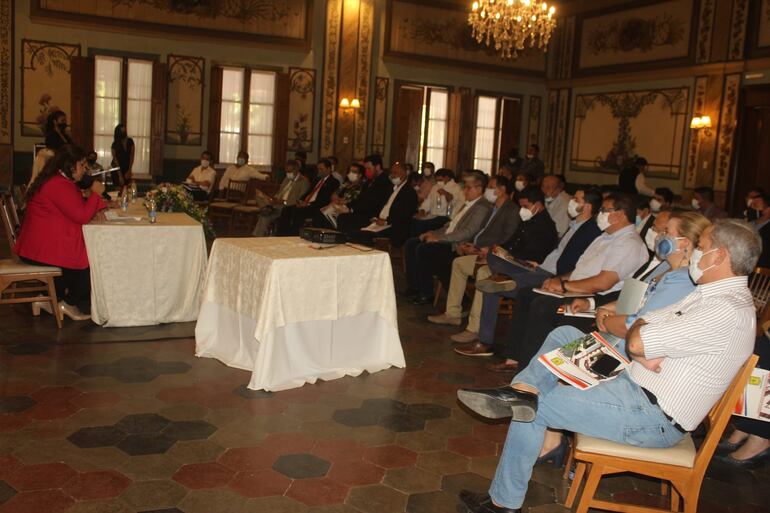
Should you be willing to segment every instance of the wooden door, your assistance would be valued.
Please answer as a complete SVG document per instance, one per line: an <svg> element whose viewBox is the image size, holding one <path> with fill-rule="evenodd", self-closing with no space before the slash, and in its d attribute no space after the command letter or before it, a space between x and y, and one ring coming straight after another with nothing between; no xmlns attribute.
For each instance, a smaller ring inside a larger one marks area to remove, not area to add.
<svg viewBox="0 0 770 513"><path fill-rule="evenodd" d="M89 152L94 146L94 99L95 77L95 61L93 57L71 57L71 76L73 77L71 87L71 111L69 117L72 138L75 143Z"/></svg>
<svg viewBox="0 0 770 513"><path fill-rule="evenodd" d="M758 186L770 193L770 175L767 171L767 164L770 160L770 86L761 86L754 88L747 88L745 93L743 109L740 117L741 123L738 145L738 154L734 165L732 187L728 209L734 215L740 216L745 207L744 200L749 189Z"/></svg>
<svg viewBox="0 0 770 513"><path fill-rule="evenodd" d="M509 98L503 97L502 101L500 117L500 135L495 166L499 167L500 163L508 161L508 154L510 150L519 147L521 124L521 102L519 98Z"/></svg>
<svg viewBox="0 0 770 513"><path fill-rule="evenodd" d="M403 85L398 88L394 110L391 142L391 163L398 161L416 164L419 162L423 108L425 92L424 88Z"/></svg>
<svg viewBox="0 0 770 513"><path fill-rule="evenodd" d="M151 108L150 154L150 174L154 176L158 176L163 174L164 161L164 150L166 115L167 87L167 64L154 62L153 66Z"/></svg>
<svg viewBox="0 0 770 513"><path fill-rule="evenodd" d="M208 121L207 148L212 154L214 162L219 162L220 138L220 130L222 94L223 68L215 66L211 67L210 89L209 112Z"/></svg>

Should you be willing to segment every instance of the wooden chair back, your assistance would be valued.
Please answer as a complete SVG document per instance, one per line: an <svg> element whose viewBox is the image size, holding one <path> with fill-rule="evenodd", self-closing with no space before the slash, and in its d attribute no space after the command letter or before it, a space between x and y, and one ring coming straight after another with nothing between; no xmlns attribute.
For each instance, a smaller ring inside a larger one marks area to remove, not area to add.
<svg viewBox="0 0 770 513"><path fill-rule="evenodd" d="M249 188L250 180L245 180L241 181L231 180L228 184L225 194L225 200L229 202L241 203L244 202L247 196L247 189Z"/></svg>
<svg viewBox="0 0 770 513"><path fill-rule="evenodd" d="M6 204L8 212L9 217L14 230L18 233L21 224L20 219L19 210L17 206L16 202L12 193L11 193L6 196Z"/></svg>
<svg viewBox="0 0 770 513"><path fill-rule="evenodd" d="M764 311L768 304L768 300L770 300L770 269L761 267L757 267L749 278L749 285L758 315Z"/></svg>
<svg viewBox="0 0 770 513"><path fill-rule="evenodd" d="M215 198L219 190L220 183L225 171L225 168L215 168L215 177L214 182L209 190L208 200L211 201Z"/></svg>
<svg viewBox="0 0 770 513"><path fill-rule="evenodd" d="M12 253L16 243L17 237L17 232L13 224L8 205L6 196L2 195L0 198L0 216L8 244Z"/></svg>

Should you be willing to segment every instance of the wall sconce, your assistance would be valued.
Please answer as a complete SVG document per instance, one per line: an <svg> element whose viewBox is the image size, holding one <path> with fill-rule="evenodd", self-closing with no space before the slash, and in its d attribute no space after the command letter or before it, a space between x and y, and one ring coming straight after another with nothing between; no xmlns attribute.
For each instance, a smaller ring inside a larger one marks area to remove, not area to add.
<svg viewBox="0 0 770 513"><path fill-rule="evenodd" d="M710 116L706 115L703 116L699 115L695 115L692 119L690 124L690 128L698 132L702 131L707 137L712 135L711 129L712 125Z"/></svg>
<svg viewBox="0 0 770 513"><path fill-rule="evenodd" d="M339 107L343 109L359 109L361 106L359 98L354 98L351 100L345 97L340 100Z"/></svg>

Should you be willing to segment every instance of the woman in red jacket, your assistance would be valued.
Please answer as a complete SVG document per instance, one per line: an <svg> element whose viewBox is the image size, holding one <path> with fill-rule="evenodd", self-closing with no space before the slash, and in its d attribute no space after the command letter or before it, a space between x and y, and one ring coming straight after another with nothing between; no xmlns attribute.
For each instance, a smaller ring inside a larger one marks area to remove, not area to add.
<svg viewBox="0 0 770 513"><path fill-rule="evenodd" d="M90 222L96 213L107 206L100 196L105 187L100 181L94 180L90 187L91 193L86 200L77 184L85 172L85 152L77 146L65 145L58 150L31 184L27 192L27 208L14 251L23 261L35 265L56 266L62 268L62 276L56 279L56 288L61 312L74 320L85 320L91 317L79 311L78 304L87 304L90 299L90 273L82 226ZM32 308L39 311L43 304L34 303Z"/></svg>

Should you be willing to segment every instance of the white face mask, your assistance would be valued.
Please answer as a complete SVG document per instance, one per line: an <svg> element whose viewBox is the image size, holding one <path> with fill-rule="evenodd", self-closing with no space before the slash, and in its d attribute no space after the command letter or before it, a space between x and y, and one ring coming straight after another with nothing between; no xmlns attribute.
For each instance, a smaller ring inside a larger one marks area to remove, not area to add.
<svg viewBox="0 0 770 513"><path fill-rule="evenodd" d="M547 205L551 204L554 200L556 198L548 197L546 195L545 200L546 205Z"/></svg>
<svg viewBox="0 0 770 513"><path fill-rule="evenodd" d="M657 234L651 227L647 232L645 236L645 243L647 247L650 251L655 251L655 245L657 237Z"/></svg>
<svg viewBox="0 0 770 513"><path fill-rule="evenodd" d="M423 171L423 175L427 177L428 177L432 176L433 172L433 170L429 168L424 168Z"/></svg>
<svg viewBox="0 0 770 513"><path fill-rule="evenodd" d="M697 199L693 198L691 202L691 205L693 209L698 210L700 209L700 203Z"/></svg>
<svg viewBox="0 0 770 513"><path fill-rule="evenodd" d="M752 204L755 198L747 198L746 202L747 206L747 208L751 208L752 206Z"/></svg>
<svg viewBox="0 0 770 513"><path fill-rule="evenodd" d="M390 178L391 183L395 186L397 186L401 184L401 178L396 176Z"/></svg>
<svg viewBox="0 0 770 513"><path fill-rule="evenodd" d="M201 168L205 169L209 167L210 163L210 161L208 160L201 160L200 163Z"/></svg>
<svg viewBox="0 0 770 513"><path fill-rule="evenodd" d="M659 212L662 206L662 203L658 200L654 198L650 200L649 204L651 211L655 213Z"/></svg>
<svg viewBox="0 0 770 513"><path fill-rule="evenodd" d="M515 183L515 187L517 191L521 192L525 188L525 184L524 182L520 180L516 180Z"/></svg>
<svg viewBox="0 0 770 513"><path fill-rule="evenodd" d="M240 166L244 166L246 163L246 159L242 158L238 158L237 160L237 164L240 168Z"/></svg>
<svg viewBox="0 0 770 513"><path fill-rule="evenodd" d="M439 190L443 190L445 187L445 182L438 181L436 185L438 191Z"/></svg>
<svg viewBox="0 0 770 513"><path fill-rule="evenodd" d="M715 266L715 265L710 266L705 269L700 269L699 264L702 258L706 255L714 251L719 248L715 248L705 253L699 249L695 249L692 253L689 264L689 273L692 280L697 284L702 277L704 273Z"/></svg>
<svg viewBox="0 0 770 513"><path fill-rule="evenodd" d="M295 178L296 174L295 172L287 172L286 175L287 178L291 180L293 180Z"/></svg>
<svg viewBox="0 0 770 513"><path fill-rule="evenodd" d="M496 189L494 188L489 188L485 190L484 198L485 197L490 203L494 203L496 202L498 198L498 194Z"/></svg>
<svg viewBox="0 0 770 513"><path fill-rule="evenodd" d="M568 215L573 219L579 216L581 212L578 210L580 207L579 203L574 199L571 199L568 204Z"/></svg>
<svg viewBox="0 0 770 513"><path fill-rule="evenodd" d="M349 172L347 176L348 180L352 183L354 183L358 182L359 178L359 176L358 174L353 172Z"/></svg>
<svg viewBox="0 0 770 513"><path fill-rule="evenodd" d="M532 159L534 158L534 154L531 153L527 153L526 157L528 158L526 159Z"/></svg>
<svg viewBox="0 0 770 513"><path fill-rule="evenodd" d="M597 216L596 221L598 228L602 231L604 231L611 226L609 219L610 212L600 212Z"/></svg>
<svg viewBox="0 0 770 513"><path fill-rule="evenodd" d="M519 213L522 221L525 222L529 221L533 218L533 214L531 210L527 208L523 207L521 207Z"/></svg>

